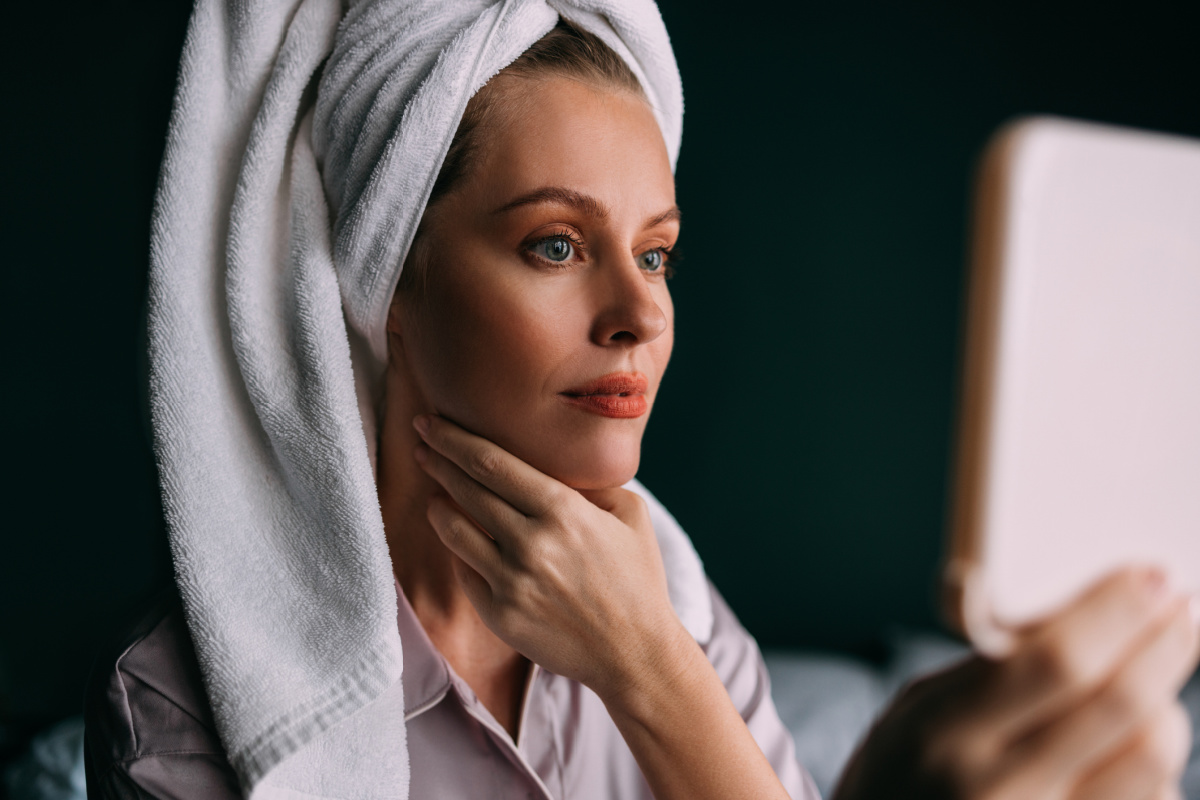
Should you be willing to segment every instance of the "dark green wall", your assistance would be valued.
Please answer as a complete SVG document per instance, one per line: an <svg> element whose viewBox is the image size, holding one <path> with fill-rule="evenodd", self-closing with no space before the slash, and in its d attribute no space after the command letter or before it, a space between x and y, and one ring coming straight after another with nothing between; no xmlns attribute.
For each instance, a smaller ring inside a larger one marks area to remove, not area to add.
<svg viewBox="0 0 1200 800"><path fill-rule="evenodd" d="M0 75L3 81L0 133L0 220L3 248L4 393L5 516L0 535L0 758L7 743L21 739L19 729L79 711L84 681L97 645L111 635L116 620L170 576L144 411L142 321L151 205L189 3L163 0L64 2L6 4L0 32Z"/></svg>
<svg viewBox="0 0 1200 800"><path fill-rule="evenodd" d="M1196 3L1155 0L1108 5L1054 2L766 2L738 4L664 0L662 6L683 72L687 112L678 183L687 259L673 285L678 308L677 351L648 435L642 476L691 532L712 576L751 630L769 645L860 646L891 625L936 625L933 599L945 500L969 181L973 160L990 130L1017 112L1052 112L1200 135ZM116 618L169 574L141 405L140 329L149 210L188 4L163 0L99 0L90 3L22 4L6 11L3 48L2 197L8 522L0 527L0 720L39 721L74 712L91 655Z"/></svg>
<svg viewBox="0 0 1200 800"><path fill-rule="evenodd" d="M937 578L946 504L971 172L988 132L1015 114L1047 112L1200 135L1200 6L1194 3L932 2L737 3L760 14L704 14L689 0L663 0L661 6L676 48L685 88L685 136L677 177L686 259L673 285L678 317L676 354L654 413L641 475L689 530L715 581L763 645L859 646L890 625L937 625Z"/></svg>

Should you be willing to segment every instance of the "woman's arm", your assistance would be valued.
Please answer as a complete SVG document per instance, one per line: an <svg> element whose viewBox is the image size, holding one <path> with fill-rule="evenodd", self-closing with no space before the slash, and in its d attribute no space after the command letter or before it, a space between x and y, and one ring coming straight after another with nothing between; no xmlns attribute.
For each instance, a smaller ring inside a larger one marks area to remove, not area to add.
<svg viewBox="0 0 1200 800"><path fill-rule="evenodd" d="M219 742L178 596L173 588L156 601L131 630L97 659L88 686L84 709L85 731L84 754L88 797L94 800L143 800L150 797L165 800L236 800L242 797L240 786Z"/></svg>
<svg viewBox="0 0 1200 800"><path fill-rule="evenodd" d="M629 746L657 798L787 798L787 794L750 733L704 653L679 621L671 606L658 547L644 502L635 494L619 489L579 493L535 470L488 441L439 418L422 417L429 425L417 427L429 448L417 447L417 460L445 488L452 500L436 496L430 503L429 518L445 545L459 557L456 574L484 621L514 648L549 670L587 685L601 698Z"/></svg>

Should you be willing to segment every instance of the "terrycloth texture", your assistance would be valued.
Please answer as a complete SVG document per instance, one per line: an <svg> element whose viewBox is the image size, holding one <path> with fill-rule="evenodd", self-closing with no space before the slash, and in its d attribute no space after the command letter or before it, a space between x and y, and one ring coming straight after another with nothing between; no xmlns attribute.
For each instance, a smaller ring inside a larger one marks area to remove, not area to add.
<svg viewBox="0 0 1200 800"><path fill-rule="evenodd" d="M478 87L553 27L559 13L603 38L635 68L656 111L673 165L678 151L682 112L680 81L662 21L651 0L409 0L198 0L188 31L153 221L150 296L151 391L157 456L178 582L221 739L249 797L405 798L408 776L395 596L369 451L375 440L374 389L385 362L384 313L428 195L466 102ZM687 537L659 505L651 505L676 609L696 638L707 640L712 616L702 569Z"/></svg>
<svg viewBox="0 0 1200 800"><path fill-rule="evenodd" d="M484 83L553 27L560 15L595 34L624 58L638 77L663 132L673 170L676 163L682 131L682 87L665 29L652 0L519 0L501 3L490 0L427 1L423 2L359 2L348 11L320 83L313 138L329 199L336 210L334 251L349 323L365 336L376 359L386 361L385 314L399 274L395 266L403 260L466 102Z"/></svg>

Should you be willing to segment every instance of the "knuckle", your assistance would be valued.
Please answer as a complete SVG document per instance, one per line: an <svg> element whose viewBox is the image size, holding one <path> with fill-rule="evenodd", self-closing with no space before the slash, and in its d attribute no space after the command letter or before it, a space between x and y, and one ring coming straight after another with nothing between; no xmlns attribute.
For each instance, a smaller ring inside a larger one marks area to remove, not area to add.
<svg viewBox="0 0 1200 800"><path fill-rule="evenodd" d="M536 582L532 576L526 572L518 571L510 576L506 589L508 605L511 609L526 608L530 603L536 592Z"/></svg>
<svg viewBox="0 0 1200 800"><path fill-rule="evenodd" d="M1094 700L1096 707L1104 718L1115 724L1128 724L1144 717L1150 709L1150 694L1142 687L1127 680L1114 680L1102 687L1096 695Z"/></svg>
<svg viewBox="0 0 1200 800"><path fill-rule="evenodd" d="M1181 703L1175 702L1162 714L1149 737L1149 754L1152 764L1156 766L1163 775L1173 777L1184 772L1191 749L1191 722L1188 713Z"/></svg>
<svg viewBox="0 0 1200 800"><path fill-rule="evenodd" d="M556 482L545 487L538 492L538 498L540 506L544 509L554 509L560 507L566 503L568 499L566 492L568 491L566 486Z"/></svg>
<svg viewBox="0 0 1200 800"><path fill-rule="evenodd" d="M501 461L498 454L494 451L489 449L485 449L473 453L469 460L470 468L473 474L484 477L491 476L500 471Z"/></svg>
<svg viewBox="0 0 1200 800"><path fill-rule="evenodd" d="M554 557L555 543L550 536L534 534L525 538L521 554L521 560L527 569L533 567L546 564L552 561Z"/></svg>
<svg viewBox="0 0 1200 800"><path fill-rule="evenodd" d="M456 516L448 521L445 527L445 538L456 544L466 541L471 534L470 523L464 519Z"/></svg>
<svg viewBox="0 0 1200 800"><path fill-rule="evenodd" d="M1179 758L1174 743L1159 735L1151 734L1140 738L1131 755L1140 772L1147 775L1159 777L1166 777L1175 772L1178 767Z"/></svg>
<svg viewBox="0 0 1200 800"><path fill-rule="evenodd" d="M1191 715L1183 703L1177 700L1170 707L1168 711L1168 724L1176 736L1176 740L1185 753L1191 750L1193 732Z"/></svg>
<svg viewBox="0 0 1200 800"><path fill-rule="evenodd" d="M1198 657L1197 646L1200 642L1200 626L1196 625L1193 616L1194 612L1190 602L1182 604L1177 613L1174 627L1177 632L1178 645L1182 653L1186 654L1184 659L1190 668L1194 668Z"/></svg>
<svg viewBox="0 0 1200 800"><path fill-rule="evenodd" d="M1096 669L1087 658L1068 642L1056 639L1047 641L1032 649L1029 655L1033 674L1043 681L1070 690L1083 690L1092 686L1098 678Z"/></svg>

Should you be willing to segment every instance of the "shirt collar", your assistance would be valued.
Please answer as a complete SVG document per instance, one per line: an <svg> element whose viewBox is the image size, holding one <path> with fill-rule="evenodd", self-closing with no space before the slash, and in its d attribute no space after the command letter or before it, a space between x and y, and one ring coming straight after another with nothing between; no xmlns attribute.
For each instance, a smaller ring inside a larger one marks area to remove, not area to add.
<svg viewBox="0 0 1200 800"><path fill-rule="evenodd" d="M451 685L451 678L448 664L429 638L397 580L394 580L397 597L397 623L403 650L403 675L404 709L406 719L417 715L435 705L444 697Z"/></svg>

